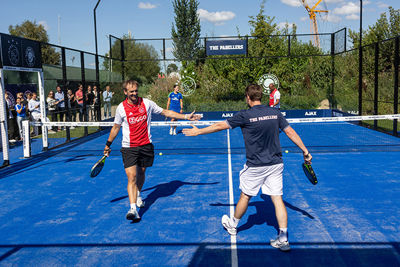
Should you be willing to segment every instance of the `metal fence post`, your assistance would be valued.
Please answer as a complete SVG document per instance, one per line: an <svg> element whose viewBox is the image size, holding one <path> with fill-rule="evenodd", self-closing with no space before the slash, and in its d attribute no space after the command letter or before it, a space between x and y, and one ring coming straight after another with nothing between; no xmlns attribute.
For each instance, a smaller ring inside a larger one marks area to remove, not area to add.
<svg viewBox="0 0 400 267"><path fill-rule="evenodd" d="M398 104L399 100L398 96L399 78L399 43L400 37L396 37L395 42L395 48L394 67L394 114L397 114L398 112ZM393 134L396 136L398 136L397 125L398 120L394 118L393 123Z"/></svg>

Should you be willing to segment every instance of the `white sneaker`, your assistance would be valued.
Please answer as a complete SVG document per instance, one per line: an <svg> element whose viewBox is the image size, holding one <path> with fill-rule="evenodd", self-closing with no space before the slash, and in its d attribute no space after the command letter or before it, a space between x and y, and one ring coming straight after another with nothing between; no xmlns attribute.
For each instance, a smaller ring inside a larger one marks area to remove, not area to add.
<svg viewBox="0 0 400 267"><path fill-rule="evenodd" d="M290 246L288 241L280 241L279 239L279 235L276 239L272 240L270 240L270 243L272 247L278 248L282 251L288 251L290 250Z"/></svg>
<svg viewBox="0 0 400 267"><path fill-rule="evenodd" d="M176 135L176 129L173 130L173 135Z"/></svg>
<svg viewBox="0 0 400 267"><path fill-rule="evenodd" d="M169 134L172 135L173 135L173 128L170 128L170 130Z"/></svg>
<svg viewBox="0 0 400 267"><path fill-rule="evenodd" d="M137 198L136 205L137 207L142 208L145 206L145 203L139 195Z"/></svg>
<svg viewBox="0 0 400 267"><path fill-rule="evenodd" d="M130 209L126 215L126 219L129 220L133 220L131 221L136 222L140 221L141 218L140 217L137 211L138 210L134 210Z"/></svg>
<svg viewBox="0 0 400 267"><path fill-rule="evenodd" d="M233 224L231 220L227 215L223 215L221 222L223 226L227 231L230 235L235 235L237 234L237 230L236 227L231 226L233 225Z"/></svg>

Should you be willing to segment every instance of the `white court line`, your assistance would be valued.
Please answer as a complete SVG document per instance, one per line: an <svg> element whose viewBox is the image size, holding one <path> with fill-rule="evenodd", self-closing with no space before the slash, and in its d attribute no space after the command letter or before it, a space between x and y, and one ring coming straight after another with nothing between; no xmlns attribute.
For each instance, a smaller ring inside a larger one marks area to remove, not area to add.
<svg viewBox="0 0 400 267"><path fill-rule="evenodd" d="M228 128L227 131L227 137L228 157L228 165L229 185L229 195L230 213L230 217L232 218L234 214L234 199L233 190L232 169L231 157L230 136L230 132ZM236 244L237 242L236 236L231 236L231 263L232 267L238 267L237 246Z"/></svg>

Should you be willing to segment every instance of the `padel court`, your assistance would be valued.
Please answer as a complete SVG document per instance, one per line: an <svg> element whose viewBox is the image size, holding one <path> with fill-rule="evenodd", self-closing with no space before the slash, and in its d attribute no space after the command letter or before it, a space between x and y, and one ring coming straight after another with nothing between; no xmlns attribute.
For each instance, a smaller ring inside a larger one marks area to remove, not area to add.
<svg viewBox="0 0 400 267"><path fill-rule="evenodd" d="M237 237L233 238L224 230L220 222L222 215L229 214L240 195L238 174L245 162L244 147L240 128L199 137L169 136L167 127L152 127L153 140L156 150L154 166L149 168L142 193L146 206L139 211L142 219L139 223L132 223L124 218L129 206L126 188L126 180L120 152L121 133L114 142L111 153L101 173L93 180L89 175L90 168L101 156L108 134L108 130L17 162L0 170L0 266L400 266L400 153L398 148L400 139L362 127L344 123L344 125L323 128L324 136L316 130L302 130L293 125L313 155L313 166L319 181L314 187L307 179L301 167L302 155L292 148L289 140L281 133L284 161L284 199L288 213L290 252L285 253L269 246L269 240L276 237L278 228L272 204L268 197L259 195L251 200L248 210L240 222ZM16 158L17 148L12 148L10 158ZM337 140L351 140L351 143L344 143Z"/></svg>

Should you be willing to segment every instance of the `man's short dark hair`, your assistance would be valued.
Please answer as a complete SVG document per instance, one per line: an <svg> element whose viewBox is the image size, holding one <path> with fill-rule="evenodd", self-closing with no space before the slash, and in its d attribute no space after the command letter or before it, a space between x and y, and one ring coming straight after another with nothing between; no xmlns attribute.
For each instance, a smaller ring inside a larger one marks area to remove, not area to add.
<svg viewBox="0 0 400 267"><path fill-rule="evenodd" d="M251 84L247 86L245 91L246 93L246 95L248 95L251 101L261 101L262 97L262 88L260 85L256 84Z"/></svg>
<svg viewBox="0 0 400 267"><path fill-rule="evenodd" d="M130 86L136 85L136 87L139 87L139 83L135 80L128 80L124 82L123 85L124 90L126 89L128 84L132 85Z"/></svg>

